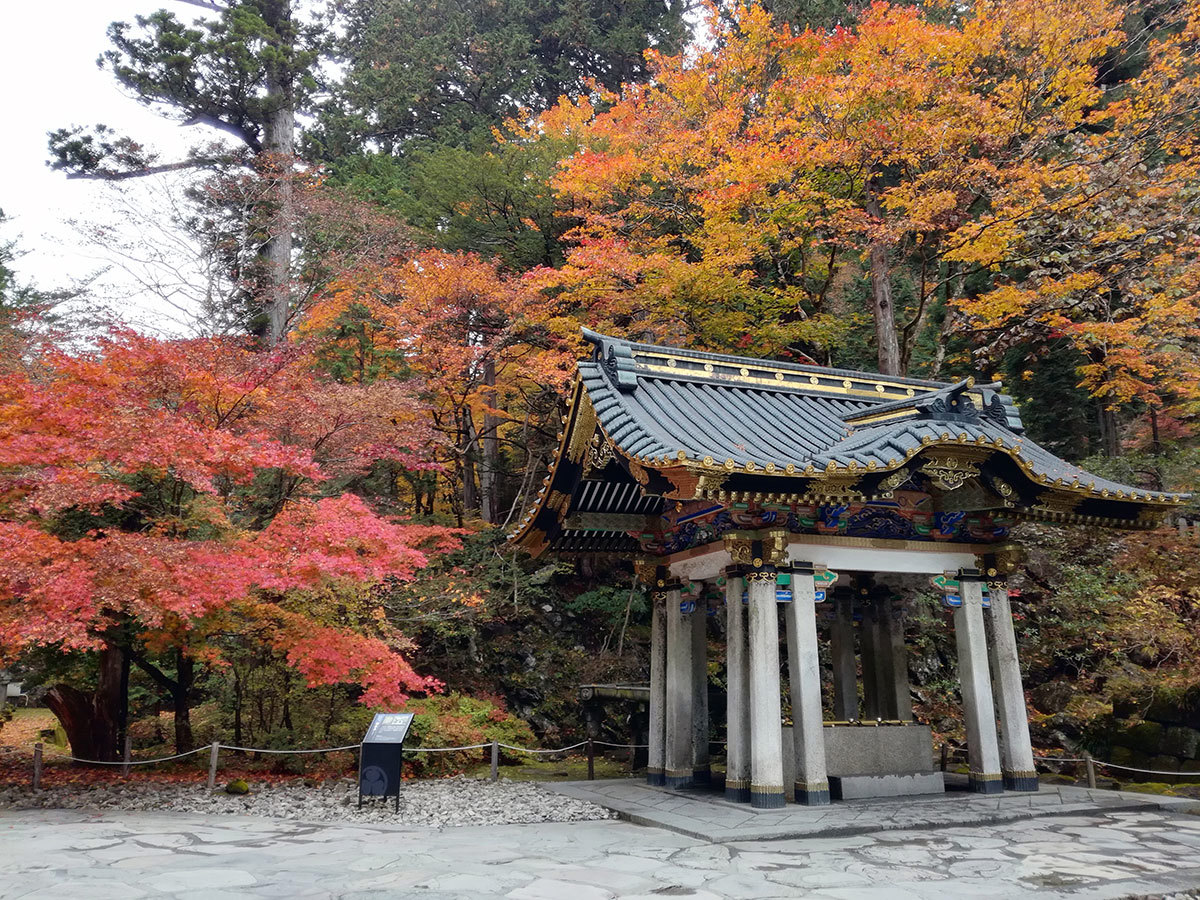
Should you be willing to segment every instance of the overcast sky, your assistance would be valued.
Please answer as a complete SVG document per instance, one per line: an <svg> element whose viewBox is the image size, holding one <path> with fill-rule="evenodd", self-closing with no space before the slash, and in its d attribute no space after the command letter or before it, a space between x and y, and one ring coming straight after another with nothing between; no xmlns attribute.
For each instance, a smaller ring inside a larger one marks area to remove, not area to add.
<svg viewBox="0 0 1200 900"><path fill-rule="evenodd" d="M73 219L110 221L124 217L114 214L104 186L86 181L70 181L47 167L46 133L54 128L103 122L152 146L166 160L176 158L203 135L165 120L124 93L109 74L97 68L95 60L107 46L106 29L111 21L127 20L165 6L187 21L196 18L202 11L177 3L143 0L0 0L0 99L3 127L0 137L0 207L13 221L2 231L4 240L19 236L25 255L15 264L19 275L46 288L65 286L112 263L100 250L80 244L67 221ZM114 267L106 279L106 292L128 297L127 315L140 315L146 326L167 331L178 331L167 310L141 295L134 281Z"/></svg>

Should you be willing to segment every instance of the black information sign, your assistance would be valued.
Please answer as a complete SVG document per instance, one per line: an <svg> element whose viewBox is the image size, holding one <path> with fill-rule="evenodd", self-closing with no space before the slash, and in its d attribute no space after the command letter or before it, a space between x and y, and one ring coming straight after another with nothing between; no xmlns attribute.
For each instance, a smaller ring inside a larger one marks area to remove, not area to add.
<svg viewBox="0 0 1200 900"><path fill-rule="evenodd" d="M398 812L404 741L410 728L414 713L376 713L363 739L360 750L359 785L359 808L364 796L377 797L394 797Z"/></svg>

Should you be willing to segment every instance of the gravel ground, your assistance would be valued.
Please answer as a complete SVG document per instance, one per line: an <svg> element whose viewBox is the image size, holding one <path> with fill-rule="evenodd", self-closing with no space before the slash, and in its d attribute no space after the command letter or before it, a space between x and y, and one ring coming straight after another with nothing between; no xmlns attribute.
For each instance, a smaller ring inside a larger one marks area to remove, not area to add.
<svg viewBox="0 0 1200 900"><path fill-rule="evenodd" d="M262 816L310 821L340 821L367 824L417 825L443 827L579 821L615 818L612 813L594 804L557 795L528 782L484 781L459 776L447 779L405 782L401 790L399 814L393 812L394 800L368 802L357 809L357 784L351 779L339 779L313 788L299 783L251 784L251 793L239 796L226 793L220 785L213 793L195 784L120 784L49 787L34 795L29 787L0 786L0 810L47 809L56 808L102 810L162 811Z"/></svg>

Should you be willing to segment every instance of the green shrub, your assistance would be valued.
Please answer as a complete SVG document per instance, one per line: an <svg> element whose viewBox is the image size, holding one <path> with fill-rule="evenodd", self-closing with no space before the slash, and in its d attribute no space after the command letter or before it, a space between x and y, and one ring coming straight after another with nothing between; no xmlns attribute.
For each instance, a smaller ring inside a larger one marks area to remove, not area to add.
<svg viewBox="0 0 1200 900"><path fill-rule="evenodd" d="M409 748L463 746L496 741L514 746L533 747L536 739L529 724L509 713L500 699L492 697L474 697L453 693L408 701L407 710L416 714L407 744ZM446 753L417 753L408 758L413 766L420 774L446 774L460 770L484 758L487 749ZM523 754L515 756L505 753L506 761L517 761Z"/></svg>

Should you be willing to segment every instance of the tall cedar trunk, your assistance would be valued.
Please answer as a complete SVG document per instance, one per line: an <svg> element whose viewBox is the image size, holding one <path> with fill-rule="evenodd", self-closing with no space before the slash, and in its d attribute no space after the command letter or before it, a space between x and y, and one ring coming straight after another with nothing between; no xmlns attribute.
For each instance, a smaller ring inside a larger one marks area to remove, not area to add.
<svg viewBox="0 0 1200 900"><path fill-rule="evenodd" d="M116 741L116 747L120 749L123 757L129 721L129 681L131 661L128 654L121 650L121 666L117 698L118 706L118 715Z"/></svg>
<svg viewBox="0 0 1200 900"><path fill-rule="evenodd" d="M468 515L479 508L479 494L476 482L475 461L475 441L476 435L473 418L469 409L464 409L462 415L462 422L460 444L462 471L462 488L463 510L464 515Z"/></svg>
<svg viewBox="0 0 1200 900"><path fill-rule="evenodd" d="M54 685L47 693L45 702L65 728L73 757L101 761L114 761L118 759L118 720L122 699L120 695L122 670L125 654L119 647L107 646L99 653L98 685L93 692L85 692L65 684Z"/></svg>
<svg viewBox="0 0 1200 900"><path fill-rule="evenodd" d="M480 437L482 456L480 471L481 510L484 521L490 524L498 523L500 506L497 487L499 418L493 412L485 411L483 419L483 430ZM484 399L488 410L496 409L497 395L494 387L496 382L495 361L489 357L484 364L484 382L490 389L485 392Z"/></svg>
<svg viewBox="0 0 1200 900"><path fill-rule="evenodd" d="M292 28L290 0L270 0L262 6L266 23L279 38L280 45L275 48L278 61L266 67L266 115L264 123L263 142L268 177L275 181L275 200L274 220L261 250L261 257L265 270L263 303L267 314L269 345L277 345L287 332L291 301L291 266L294 242L293 233L295 215L292 178L295 120L291 35Z"/></svg>
<svg viewBox="0 0 1200 900"><path fill-rule="evenodd" d="M1114 458L1120 456L1120 438L1115 413L1105 406L1101 404L1098 415L1101 445L1103 455Z"/></svg>
<svg viewBox="0 0 1200 900"><path fill-rule="evenodd" d="M190 707L192 688L194 684L194 661L180 650L176 650L177 679L171 691L174 711L175 753L182 753L194 749L194 739L190 721Z"/></svg>
<svg viewBox="0 0 1200 900"><path fill-rule="evenodd" d="M872 311L875 327L879 373L887 375L902 375L901 357L897 332L890 275L889 245L881 238L877 236L870 245L869 256L871 283ZM869 186L865 209L881 226L883 219L882 209Z"/></svg>
<svg viewBox="0 0 1200 900"><path fill-rule="evenodd" d="M231 667L233 677L234 699L234 743L239 746L244 746L243 741L242 713L243 703L243 692L242 681L237 666Z"/></svg>

